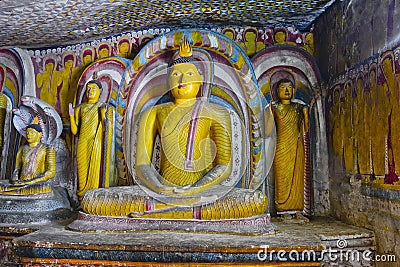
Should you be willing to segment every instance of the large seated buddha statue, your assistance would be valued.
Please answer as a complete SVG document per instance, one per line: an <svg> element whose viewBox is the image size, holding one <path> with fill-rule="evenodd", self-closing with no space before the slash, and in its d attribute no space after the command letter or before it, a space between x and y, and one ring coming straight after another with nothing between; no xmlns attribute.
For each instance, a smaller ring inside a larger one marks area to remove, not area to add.
<svg viewBox="0 0 400 267"><path fill-rule="evenodd" d="M261 215L267 211L268 198L262 191L244 184L242 179L252 171L253 166L246 166L248 156L244 147L249 146L242 117L231 107L210 101L206 87L210 86L209 81L210 72L206 73L203 62L199 62L193 55L193 48L185 37L170 60L165 75L167 79L167 89L157 101L146 101L138 113L133 116L131 135L125 135L125 150L126 158L131 160L130 168L136 184L132 186L93 189L86 192L81 202L82 209L86 214L105 216L127 216L135 218L154 218L216 220L244 218ZM254 178L254 183L260 184L259 178ZM255 162L260 166L265 162Z"/></svg>

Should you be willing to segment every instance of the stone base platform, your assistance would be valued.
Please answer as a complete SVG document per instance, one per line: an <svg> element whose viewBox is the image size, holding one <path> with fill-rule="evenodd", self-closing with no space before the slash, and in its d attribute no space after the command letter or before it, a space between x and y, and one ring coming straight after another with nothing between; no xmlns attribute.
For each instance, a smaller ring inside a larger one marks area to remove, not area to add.
<svg viewBox="0 0 400 267"><path fill-rule="evenodd" d="M66 229L67 224L50 224L31 233L12 239L13 249L19 257L23 266L195 266L367 266L374 266L371 260L375 247L374 234L368 230L348 225L330 218L314 218L308 223L284 222L278 221L273 218L271 222L280 229L276 234L268 235L248 235L159 231L147 231L107 232L103 231L81 232L71 231Z"/></svg>
<svg viewBox="0 0 400 267"><path fill-rule="evenodd" d="M36 224L52 222L53 221L64 220L71 217L72 211L66 190L63 188L53 188L51 192L42 194L22 195L0 195L0 226L3 224Z"/></svg>
<svg viewBox="0 0 400 267"><path fill-rule="evenodd" d="M189 220L167 219L152 219L138 218L116 217L110 217L96 216L79 212L78 219L66 227L67 230L83 232L98 232L102 231L107 232L114 231L118 232L141 231L171 231L178 232L201 233L214 233L225 234L248 235L268 235L277 233L277 227L270 222L270 215L266 214L248 218L224 220L197 220L193 219Z"/></svg>

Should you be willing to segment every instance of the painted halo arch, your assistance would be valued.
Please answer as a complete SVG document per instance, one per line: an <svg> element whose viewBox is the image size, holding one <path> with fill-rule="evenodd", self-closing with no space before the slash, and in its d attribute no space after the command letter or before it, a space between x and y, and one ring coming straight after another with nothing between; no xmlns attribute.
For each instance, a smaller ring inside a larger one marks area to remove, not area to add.
<svg viewBox="0 0 400 267"><path fill-rule="evenodd" d="M244 122L245 129L244 134L250 136L250 141L245 149L246 158L249 162L246 167L242 187L256 189L263 183L266 174L264 161L263 130L263 120L262 111L266 103L264 98L260 95L251 62L243 50L230 39L219 33L207 30L193 29L171 31L148 42L133 60L132 66L128 69L124 85L120 92L118 109L124 109L124 121L122 125L124 132L124 148L126 161L132 175L136 173L134 164L136 141L136 127L138 116L144 109L162 101L167 93L166 83L167 77L167 66L170 59L177 50L184 36L189 40L194 50L205 50L210 57L214 70L211 75L214 79L210 85L209 101L223 105L234 110ZM262 153L261 160L253 163L254 154ZM134 122L130 128L128 122ZM228 67L227 62L231 63Z"/></svg>
<svg viewBox="0 0 400 267"><path fill-rule="evenodd" d="M35 95L35 80L34 71L31 59L27 52L18 48L14 48L10 49L0 49L0 66L2 74L3 83L0 91L6 96L8 104L7 105L6 125L5 132L6 133L4 141L9 140L4 145L2 161L0 164L0 179L7 179L7 177L11 176L15 163L15 158L22 139L22 137L13 126L12 119L12 110L20 104L20 99L23 94L28 94Z"/></svg>
<svg viewBox="0 0 400 267"><path fill-rule="evenodd" d="M252 57L252 61L255 73L260 87L262 91L264 86L269 82L265 79L269 79L269 74L274 71L288 69L294 74L297 83L298 76L304 83L306 82L309 84L310 96L321 94L321 76L317 65L313 57L306 51L290 45L279 45L277 46L269 47L262 50ZM268 103L271 100L267 98Z"/></svg>
<svg viewBox="0 0 400 267"><path fill-rule="evenodd" d="M116 107L117 99L118 94L119 96L119 89L121 84L124 77L125 71L130 65L130 61L126 59L115 56L97 60L86 67L78 81L77 89L76 94L74 100L74 107L86 101L85 100L86 84L93 79L93 74L96 73L97 75L97 79L102 85L102 91L101 95L99 99L100 102L108 103Z"/></svg>

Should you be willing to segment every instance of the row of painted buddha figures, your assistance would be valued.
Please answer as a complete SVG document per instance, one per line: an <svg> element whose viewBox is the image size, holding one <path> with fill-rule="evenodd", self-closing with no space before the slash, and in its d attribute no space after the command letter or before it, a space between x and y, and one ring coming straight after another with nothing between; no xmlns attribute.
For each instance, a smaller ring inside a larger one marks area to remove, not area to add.
<svg viewBox="0 0 400 267"><path fill-rule="evenodd" d="M112 106L99 101L102 88L101 83L94 79L86 84L86 102L74 108L71 103L69 108L71 131L78 139L76 147L77 177L77 194L84 212L95 215L187 219L221 219L242 218L260 215L266 212L268 207L268 198L261 190L247 189L224 185L225 180L229 177L232 171L232 114L226 107L208 102L205 98L198 96L204 81L203 77L192 57L192 48L185 40L181 45L179 54L170 64L168 72L168 86L174 99L172 102L156 105L142 112L139 118L135 158L136 180L137 185L125 187L113 187L113 182L105 176L101 177L100 172L111 173L112 160L113 146L112 141L115 116L115 111ZM304 167L306 159L303 136L308 130L308 111L306 106L291 101L294 95L294 82L283 78L277 83L278 101L265 111L274 116L277 134L277 140L274 163L275 191L275 207L278 212L298 212L304 209ZM42 130L38 122L32 122L26 129L26 139L28 144L19 149L15 171L9 185L0 187L1 194L15 194L44 193L52 190L45 183L55 176L55 150L49 145L41 144ZM157 135L161 141L159 170L155 168L152 161Z"/></svg>

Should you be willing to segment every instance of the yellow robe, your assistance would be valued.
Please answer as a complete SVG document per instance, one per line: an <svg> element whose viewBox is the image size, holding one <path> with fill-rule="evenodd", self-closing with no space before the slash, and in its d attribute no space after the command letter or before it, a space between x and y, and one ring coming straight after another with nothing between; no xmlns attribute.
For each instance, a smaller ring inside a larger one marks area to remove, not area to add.
<svg viewBox="0 0 400 267"><path fill-rule="evenodd" d="M113 108L103 103L88 104L86 103L80 106L79 135L77 145L77 153L78 185L78 196L83 196L88 190L101 187L108 187L113 185L112 176L112 159L113 155L112 150L113 120Z"/></svg>
<svg viewBox="0 0 400 267"><path fill-rule="evenodd" d="M304 179L305 157L303 135L302 125L303 121L303 106L297 103L293 103L285 105L278 103L274 109L274 114L277 130L277 139L275 155L273 166L274 167L275 189L275 204L277 212L290 211L296 211L303 210L304 206Z"/></svg>

